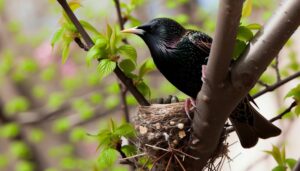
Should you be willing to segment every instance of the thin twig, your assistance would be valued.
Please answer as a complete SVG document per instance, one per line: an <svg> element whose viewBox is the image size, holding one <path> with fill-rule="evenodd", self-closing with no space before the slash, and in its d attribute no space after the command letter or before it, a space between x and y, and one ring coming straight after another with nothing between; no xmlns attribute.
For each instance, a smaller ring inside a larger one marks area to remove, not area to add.
<svg viewBox="0 0 300 171"><path fill-rule="evenodd" d="M139 154L128 157L120 159L120 161L125 161L129 159L137 158L138 157L147 155L147 153L142 153L140 154Z"/></svg>
<svg viewBox="0 0 300 171"><path fill-rule="evenodd" d="M169 152L169 150L159 147L147 144L144 145L147 146L157 150L161 150L164 151Z"/></svg>
<svg viewBox="0 0 300 171"><path fill-rule="evenodd" d="M176 160L179 164L183 171L187 171L186 170L181 162L178 158L176 154L174 154L174 156Z"/></svg>
<svg viewBox="0 0 300 171"><path fill-rule="evenodd" d="M274 90L290 81L300 76L300 71L297 72L293 74L294 75L289 76L286 78L272 85L270 85L266 88L260 92L259 92L251 97L254 99L266 93Z"/></svg>
<svg viewBox="0 0 300 171"><path fill-rule="evenodd" d="M288 108L281 113L275 117L269 120L271 122L273 122L277 120L282 119L282 117L291 111L293 107L295 107L297 105L297 101L294 101Z"/></svg>
<svg viewBox="0 0 300 171"><path fill-rule="evenodd" d="M66 0L57 0L60 4L70 19L73 23L76 28L81 35L86 44L87 48L91 49L90 48L94 45L94 43L91 38L86 31L82 26L79 21L76 17L73 12L70 8ZM114 72L121 81L128 89L133 95L140 105L147 106L151 105L150 104L145 98L137 89L133 83L133 81L124 74L118 66L117 65L114 71Z"/></svg>
<svg viewBox="0 0 300 171"><path fill-rule="evenodd" d="M258 84L266 88L270 87L269 86L269 85L260 80L258 80L257 83Z"/></svg>
<svg viewBox="0 0 300 171"><path fill-rule="evenodd" d="M279 69L279 56L277 55L275 59L275 64L273 66L274 70L275 68L277 82L280 81L281 81L281 77Z"/></svg>

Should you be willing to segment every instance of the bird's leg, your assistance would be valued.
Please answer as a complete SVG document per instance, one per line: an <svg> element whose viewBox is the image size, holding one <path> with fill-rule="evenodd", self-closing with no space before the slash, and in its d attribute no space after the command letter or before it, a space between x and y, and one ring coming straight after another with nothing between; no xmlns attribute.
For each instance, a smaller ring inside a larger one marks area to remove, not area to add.
<svg viewBox="0 0 300 171"><path fill-rule="evenodd" d="M201 79L203 83L205 82L206 78L206 70L207 66L206 65L202 65L202 78Z"/></svg>
<svg viewBox="0 0 300 171"><path fill-rule="evenodd" d="M196 107L195 100L192 98L187 98L185 101L184 106L185 112L189 119L192 120L189 113L190 113L190 111L194 109Z"/></svg>

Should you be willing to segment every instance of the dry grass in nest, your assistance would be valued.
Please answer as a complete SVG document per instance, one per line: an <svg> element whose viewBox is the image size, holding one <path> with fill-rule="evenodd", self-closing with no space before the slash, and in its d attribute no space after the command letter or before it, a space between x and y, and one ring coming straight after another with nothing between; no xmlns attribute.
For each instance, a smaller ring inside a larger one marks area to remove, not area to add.
<svg viewBox="0 0 300 171"><path fill-rule="evenodd" d="M184 152L188 145L191 137L191 122L188 117L184 110L184 105L183 101L178 103L164 104L154 104L150 106L141 106L138 108L137 115L133 118L133 122L138 133L138 141L137 143L142 152L148 154L153 162L155 168L163 168L160 170L165 170L166 167L168 171L180 168L184 171L186 169L182 165L184 158L192 158L196 160L198 159ZM227 155L228 149L227 151L226 135L223 135L221 139L218 147L215 153L208 163L206 168L209 170L217 170L221 168L219 163L223 163L224 159ZM217 160L218 162L216 165L214 164ZM193 113L191 111L191 116Z"/></svg>

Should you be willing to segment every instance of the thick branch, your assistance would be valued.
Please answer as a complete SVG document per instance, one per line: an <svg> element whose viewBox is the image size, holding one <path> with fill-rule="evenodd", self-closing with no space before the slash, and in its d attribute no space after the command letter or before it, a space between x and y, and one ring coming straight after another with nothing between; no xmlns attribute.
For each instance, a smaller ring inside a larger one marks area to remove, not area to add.
<svg viewBox="0 0 300 171"><path fill-rule="evenodd" d="M231 58L230 50L224 56L223 52L220 56L214 56L216 50L222 52L223 48L233 49L234 42L229 42L235 38L235 32L229 32L227 27L237 27L239 23L228 21L235 21L239 19L243 0L224 0L219 2L221 3L218 18L217 28L225 31L221 34L227 35L225 37L216 35L214 39L213 46L221 45L223 47L213 48L208 63L207 80L203 85L197 99L197 111L194 116L193 125L194 134L196 138L194 138L190 147L191 154L200 158L200 160L190 161L189 166L193 168L190 170L198 170L202 169L216 148L223 126L229 115L240 101L246 96L248 92L257 81L259 77L275 57L286 42L299 25L300 9L300 1L296 0L287 0L284 4L259 33L254 38L246 49L243 54L233 66L231 72L224 71L228 65L227 60ZM226 18L230 15L230 19ZM221 22L223 20L228 22ZM224 80L228 78L231 80ZM218 43L219 41L224 43ZM218 62L218 65L214 64ZM215 71L212 73L208 72ZM217 79L212 81L212 79Z"/></svg>
<svg viewBox="0 0 300 171"><path fill-rule="evenodd" d="M57 0L60 4L78 31L82 36L82 37L87 45L87 49L88 47L90 49L94 44L94 43L91 38L86 31L82 26L79 21L74 14L70 8L66 0ZM133 81L124 74L118 66L117 66L115 70L114 71L117 76L121 81L128 89L133 95L140 105L148 106L150 104L145 98L137 89L133 83Z"/></svg>
<svg viewBox="0 0 300 171"><path fill-rule="evenodd" d="M254 99L266 93L274 90L290 81L298 77L300 77L300 71L293 74L294 75L289 76L286 78L275 83L275 84L268 86L263 90L259 92L253 96Z"/></svg>
<svg viewBox="0 0 300 171"><path fill-rule="evenodd" d="M220 2L216 33L214 38L206 72L206 79L197 98L197 112L195 112L193 123L193 129L195 135L199 141L193 140L194 144L191 145L197 149L192 151L192 155L196 155L201 159L193 162L192 170L199 170L205 166L207 161L216 148L220 137L223 126L229 115L233 107L231 108L225 108L215 107L223 103L225 95L224 94L223 99L219 98L219 93L223 91L228 81L229 64L231 60L240 19L243 2L243 0L224 0Z"/></svg>

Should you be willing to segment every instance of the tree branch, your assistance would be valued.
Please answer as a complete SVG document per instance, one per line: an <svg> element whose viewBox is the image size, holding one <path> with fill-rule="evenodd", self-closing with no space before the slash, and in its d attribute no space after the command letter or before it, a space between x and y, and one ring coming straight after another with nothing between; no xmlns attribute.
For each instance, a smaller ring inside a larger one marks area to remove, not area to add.
<svg viewBox="0 0 300 171"><path fill-rule="evenodd" d="M81 35L86 44L88 49L90 49L94 44L94 43L91 38L86 31L82 26L79 21L76 17L73 12L70 8L66 0L57 0L60 4L70 19L73 23L76 28ZM130 78L126 77L126 76L117 65L115 70L114 71L114 72L121 81L128 89L133 95L140 105L148 106L150 104L145 98L137 89Z"/></svg>
<svg viewBox="0 0 300 171"><path fill-rule="evenodd" d="M293 107L295 107L297 105L297 101L294 101L288 108L281 113L275 117L269 120L271 122L273 122L277 120L282 119L282 117L291 111Z"/></svg>
<svg viewBox="0 0 300 171"><path fill-rule="evenodd" d="M290 81L298 77L300 77L300 71L297 72L293 74L294 75L288 76L288 77L284 79L279 81L272 85L268 85L265 89L252 96L253 98L254 99L266 93L274 90Z"/></svg>
<svg viewBox="0 0 300 171"><path fill-rule="evenodd" d="M206 79L197 98L197 109L195 113L192 126L194 131L195 137L192 141L192 148L197 150L191 150L191 154L200 158L200 160L195 160L190 164L186 165L193 168L190 170L201 170L206 164L208 159L213 153L217 146L224 124L228 117L233 107L225 109L215 106L220 106L224 101L226 96L230 98L230 95L224 95L223 98L219 98L219 93L223 91L228 80L229 67L234 47L238 28L243 4L243 0L224 0L220 2L217 23L217 28L208 62L206 73Z"/></svg>
<svg viewBox="0 0 300 171"><path fill-rule="evenodd" d="M224 124L230 114L236 106L247 94L267 67L276 56L285 43L297 28L299 24L300 10L300 1L296 0L287 0L265 26L264 29L260 30L245 50L241 57L232 65L231 72L227 72L228 62L232 54L232 50L235 42L236 30L238 26L243 0L222 0L220 4L217 27L218 29L213 42L211 55L208 62L207 81L203 85L197 99L197 108L193 122L194 137L192 139L189 153L200 158L200 160L188 160L186 166L191 167L191 170L199 170L203 168L209 158L215 150L219 141ZM231 27L233 30L227 29ZM216 48L213 46L221 46ZM221 54L218 56L214 55ZM213 52L217 50L218 52Z"/></svg>

